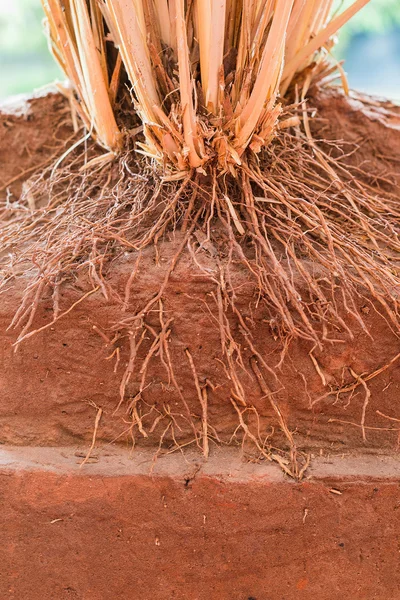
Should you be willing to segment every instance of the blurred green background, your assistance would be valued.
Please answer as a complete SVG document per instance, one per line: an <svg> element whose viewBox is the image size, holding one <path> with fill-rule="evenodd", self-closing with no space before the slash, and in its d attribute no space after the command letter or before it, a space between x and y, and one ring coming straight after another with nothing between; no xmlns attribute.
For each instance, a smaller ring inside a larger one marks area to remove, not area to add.
<svg viewBox="0 0 400 600"><path fill-rule="evenodd" d="M335 52L337 57L346 59L345 69L348 73L350 86L370 93L400 100L400 0L373 0L341 31ZM63 77L48 51L42 25L43 15L40 0L0 0L0 63L1 67L0 88L0 98L31 91L57 78L62 79ZM339 10L352 3L352 0L337 0L337 6Z"/></svg>

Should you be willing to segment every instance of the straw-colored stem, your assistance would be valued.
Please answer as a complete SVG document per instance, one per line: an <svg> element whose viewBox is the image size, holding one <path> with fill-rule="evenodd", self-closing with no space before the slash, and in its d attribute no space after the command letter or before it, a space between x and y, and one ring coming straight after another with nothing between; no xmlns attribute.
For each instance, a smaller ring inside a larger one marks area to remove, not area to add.
<svg viewBox="0 0 400 600"><path fill-rule="evenodd" d="M305 76L307 90L313 77L333 76L328 57L333 34L370 0L355 0L349 8L331 19L333 0L42 0L47 18L52 52L72 83L75 93L73 102L87 127L91 127L102 146L114 151L119 148L120 136L113 110L127 76L130 83L133 107L142 121L145 139L137 143L142 152L158 161L168 172L168 177L181 177L189 169L201 167L212 157L216 157L222 169L234 173L248 147L256 153L275 136L282 100L294 78ZM110 43L114 43L119 52L118 58Z"/></svg>

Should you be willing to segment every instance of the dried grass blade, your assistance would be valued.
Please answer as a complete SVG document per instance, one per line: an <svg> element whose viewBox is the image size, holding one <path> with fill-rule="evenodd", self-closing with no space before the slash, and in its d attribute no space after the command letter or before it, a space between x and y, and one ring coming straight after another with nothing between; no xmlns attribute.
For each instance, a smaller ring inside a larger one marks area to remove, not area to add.
<svg viewBox="0 0 400 600"><path fill-rule="evenodd" d="M368 4L370 0L356 0L351 6L338 16L329 22L330 23L310 41L297 52L295 56L291 59L285 67L283 73L282 80L289 79L301 68L310 56L311 56L325 44L329 38L333 35L359 11L367 4Z"/></svg>
<svg viewBox="0 0 400 600"><path fill-rule="evenodd" d="M114 115L110 100L109 93L98 51L96 46L85 0L71 0L71 12L76 38L79 57L83 76L82 91L85 102L89 109L93 125L102 145L109 150L118 150L121 143L121 136Z"/></svg>

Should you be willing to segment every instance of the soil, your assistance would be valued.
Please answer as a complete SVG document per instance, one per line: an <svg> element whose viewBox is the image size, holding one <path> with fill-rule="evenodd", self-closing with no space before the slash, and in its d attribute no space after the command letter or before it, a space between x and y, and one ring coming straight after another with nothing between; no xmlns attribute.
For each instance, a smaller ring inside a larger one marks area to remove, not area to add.
<svg viewBox="0 0 400 600"><path fill-rule="evenodd" d="M246 444L244 459L239 450L214 441L242 445L237 414L229 400L230 383L219 361L220 335L212 313L214 285L185 252L173 273L163 299L166 317L173 316L169 346L177 381L198 426L201 409L186 351L194 358L199 382L208 389L211 453L208 462L194 449L157 456L161 436L164 451L194 439L179 395L169 381L159 356L151 358L141 408L148 437L144 438L133 425L126 398L118 412L119 387L128 357L127 338L108 344L104 336L157 290L180 239L172 236L160 244L158 261L151 249L142 258L140 270L124 313L116 296L106 302L100 292L93 293L60 320L23 342L15 353L16 331L8 328L30 279L28 273L10 282L0 295L0 491L2 506L0 513L0 597L12 600L111 600L130 597L142 600L341 600L345 595L353 600L400 600L398 563L400 410L398 404L400 381L400 339L369 298L358 299L366 330L343 313L354 334L353 340L337 332L337 341L317 350L304 341L292 341L280 367L282 347L270 318L259 305L243 269L238 264L231 276L237 289L237 306L251 325L255 342L272 370L264 374L299 448L314 456L302 482L287 478L278 465L259 458L253 444ZM315 138L350 141L348 162L369 172L371 186L394 190L400 183L400 109L378 100L328 91L311 99L318 112L312 121ZM0 113L0 176L3 198L16 201L24 183L36 168L55 160L73 137L68 105L60 95L52 94L26 101L21 111ZM257 409L243 415L251 430L282 449L286 443L275 414L250 368L244 376L246 400ZM106 275L122 298L136 259L134 251L115 259ZM66 310L92 287L85 274L61 287L60 308ZM33 327L40 328L52 321L53 300L49 291L39 304ZM101 407L102 413L94 449L88 462L82 466ZM196 258L212 272L216 267L214 254L205 248ZM358 374L367 386L357 384L352 393L336 393L343 384L359 383ZM137 391L141 374L134 373L127 390L132 397ZM156 415L169 413L150 430ZM250 365L251 351L244 349L245 364ZM365 408L365 439L360 426ZM132 453L132 433L138 448ZM117 346L121 357L116 365Z"/></svg>
<svg viewBox="0 0 400 600"><path fill-rule="evenodd" d="M161 437L166 448L193 442L193 433L179 394L168 379L162 360L156 356L150 361L141 409L148 432L145 436L135 427L126 400L117 412L120 382L128 360L128 343L126 338L108 345L103 336L126 315L132 314L142 301L157 292L170 258L174 255L180 240L177 234L159 244L160 254L157 261L152 248L143 255L139 273L124 314L116 298L106 302L100 292L94 293L51 327L28 339L14 352L15 331L8 328L30 279L28 275L18 278L2 292L0 310L0 358L3 369L0 381L0 401L1 443L16 445L62 445L87 443L91 438L98 409L103 409L97 434L97 441L144 445L157 448ZM277 403L300 449L313 453L358 451L390 453L399 449L400 415L397 405L400 387L399 337L371 300L360 298L359 307L365 318L365 331L342 311L354 334L353 341L338 333L336 342L327 344L319 351L303 340L292 340L285 360L280 366L282 347L270 318L257 303L254 289L247 282L245 273L239 265L231 276L238 291L237 306L252 326L254 341L277 378L267 375ZM196 365L199 383L208 389L210 440L241 445L244 433L238 427L238 416L230 401L230 383L219 359L220 335L213 313L214 305L211 300L215 286L194 264L189 254L184 253L173 273L163 301L167 316L174 316L169 346L179 387L184 393L192 418L200 423L201 408L186 350L190 351ZM400 181L400 108L378 100L354 95L348 99L336 91L326 91L310 99L318 111L312 122L314 138L339 139L349 143L348 162L368 170L371 186L395 190ZM56 93L28 101L28 110L24 115L0 114L0 127L4 133L0 141L0 182L17 198L23 183L35 169L59 155L60 147L73 135L66 101ZM286 442L275 413L249 367L244 375L246 399L258 411L248 411L245 416L250 428L271 444L284 448ZM136 259L135 251L113 261L108 277L122 298ZM92 287L88 279L83 276L61 288L61 310L66 310ZM51 321L53 304L50 293L40 302L33 327L38 328ZM204 248L199 254L199 259L211 272L217 267L213 253ZM141 374L136 372L129 381L128 394L133 400L140 384ZM337 393L339 387L357 383L352 393ZM244 350L246 365L250 366L251 350ZM352 373L368 381L368 391ZM363 410L365 414L364 431L361 426ZM121 360L116 364L116 346ZM158 414L171 415L157 420Z"/></svg>
<svg viewBox="0 0 400 600"><path fill-rule="evenodd" d="M284 477L278 468L270 464L242 464L236 450L218 449L201 470L195 456L174 454L157 461L152 477L147 476L154 452L139 450L133 454L114 449L108 458L102 451L99 462L78 470L74 449L6 449L0 449L0 492L3 502L0 520L2 536L1 551L0 598L14 600L111 600L127 598L142 600L340 600L400 600L400 575L398 565L400 515L398 462L375 457L368 461L352 460L315 461L311 479L296 484Z"/></svg>
<svg viewBox="0 0 400 600"><path fill-rule="evenodd" d="M8 198L13 201L19 197L23 183L39 168L48 164L51 160L55 161L62 153L63 148L74 133L72 126L68 102L55 90L51 89L47 92L39 93L33 96L0 105L0 199Z"/></svg>

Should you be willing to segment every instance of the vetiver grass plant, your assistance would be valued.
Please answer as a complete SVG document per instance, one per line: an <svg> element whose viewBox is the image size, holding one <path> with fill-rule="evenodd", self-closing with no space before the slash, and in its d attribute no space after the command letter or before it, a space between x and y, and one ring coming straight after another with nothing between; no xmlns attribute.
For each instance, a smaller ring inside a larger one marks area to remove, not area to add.
<svg viewBox="0 0 400 600"><path fill-rule="evenodd" d="M120 152L122 135L114 113L123 70L129 81L122 83L131 90L132 109L141 119L145 141L139 144L145 154L164 166L164 177L183 178L190 169L207 170L207 164L217 160L221 172L236 173L236 168L246 161L246 149L257 153L274 138L282 109L282 100L293 82L298 82L304 95L311 81L332 74L331 64L327 60L333 35L370 0L358 0L341 14L332 14L333 0L236 0L133 0L129 1L115 0L43 0L48 26L52 52L74 87L74 106L84 123L104 148L114 153Z"/></svg>
<svg viewBox="0 0 400 600"><path fill-rule="evenodd" d="M5 271L6 282L14 276L16 265L31 263L32 278L13 324L20 332L16 345L38 331L32 326L36 309L46 287L51 286L55 298L62 283L85 269L93 286L89 293L101 292L107 300L117 297L105 273L117 253L131 251L136 257L121 305L126 312L131 288L144 253L152 247L157 257L162 239L174 239L175 250L159 290L136 311L128 312L115 327L129 339L130 357L121 379L119 407L123 404L133 372L141 373L141 383L130 405L137 428L145 435L141 407L150 357L162 352L170 382L179 390L167 342L173 334L173 315L164 314L163 296L182 253L189 253L194 265L211 281L213 309L221 340L221 360L231 384L230 400L244 430L264 455L267 451L247 428L242 412L248 407L240 375L251 368L272 406L290 449L291 461L281 465L296 478L301 475L295 444L266 380L275 376L266 358L252 342L252 326L237 307L237 293L229 274L239 263L269 314L271 332L282 344L282 361L292 339L300 338L318 349L332 341L339 330L352 338L352 322L364 328L359 299L365 295L398 331L398 240L399 199L383 189L378 192L362 176L311 137L312 106L307 100L310 88L329 86L339 78L345 94L348 90L345 72L330 56L335 34L369 0L356 0L343 12L334 12L332 0L43 0L50 48L70 82L62 90L69 100L77 137L53 165L38 175L27 191L28 197L45 198L32 212L13 206L3 223L3 250L15 252L10 269ZM207 394L200 388L193 356L186 348L187 362L196 383L202 415L197 433L207 456L210 432L207 419ZM146 318L157 311L160 329L142 358L139 349L145 347ZM216 265L212 270L196 258L198 249L209 249ZM54 319L39 329L49 328L65 314L55 302ZM237 320L240 336L231 324ZM185 391L178 393L185 406ZM249 365L243 356L250 350Z"/></svg>

